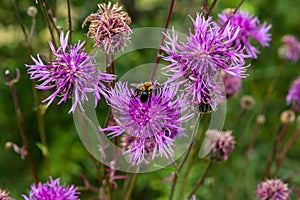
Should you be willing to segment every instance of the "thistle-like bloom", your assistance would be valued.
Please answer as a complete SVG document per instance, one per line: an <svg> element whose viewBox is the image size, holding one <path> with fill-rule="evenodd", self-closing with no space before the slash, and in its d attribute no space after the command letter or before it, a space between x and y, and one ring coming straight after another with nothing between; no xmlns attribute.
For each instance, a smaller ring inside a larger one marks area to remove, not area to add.
<svg viewBox="0 0 300 200"><path fill-rule="evenodd" d="M233 43L236 47L242 46L245 50L251 57L256 59L259 52L259 50L250 43L251 38L252 38L258 41L263 47L268 46L269 46L269 42L271 41L271 35L272 34L268 33L272 26L273 25L267 25L266 21L262 24L261 24L257 16L251 15L250 16L248 12L237 11L237 13L233 14L234 10L232 9L225 9L222 13L218 15L220 26L223 26L228 20L231 16L233 17L229 20L231 24L232 24L240 29L238 36L236 38Z"/></svg>
<svg viewBox="0 0 300 200"><path fill-rule="evenodd" d="M282 39L283 45L278 49L278 53L281 58L287 59L295 62L298 60L300 52L300 42L292 35L286 35L282 37Z"/></svg>
<svg viewBox="0 0 300 200"><path fill-rule="evenodd" d="M114 75L103 73L96 69L96 65L93 63L94 57L85 53L83 48L84 42L79 42L74 45L67 45L69 32L64 36L62 32L60 36L60 42L61 46L56 50L50 41L50 47L55 57L55 60L45 65L38 54L37 59L33 57L34 65L26 65L31 79L38 79L40 83L37 87L38 89L43 90L56 89L53 93L42 102L47 102L48 107L56 97L60 98L59 104L66 101L73 94L74 98L74 102L70 110L70 113L74 111L77 105L81 106L81 103L88 100L87 93L93 93L94 97L95 107L100 99L100 94L105 95L104 91L105 85L103 82L109 82L115 79Z"/></svg>
<svg viewBox="0 0 300 200"><path fill-rule="evenodd" d="M127 40L129 39L132 32L129 26L128 26L131 22L131 18L129 17L127 12L122 11L122 6L119 6L117 2L112 6L110 1L108 4L103 3L98 5L98 9L97 13L89 15L85 20L82 25L83 27L87 22L91 22L87 35L95 40L95 46L97 46L105 52L108 53L113 53L122 50L125 45Z"/></svg>
<svg viewBox="0 0 300 200"><path fill-rule="evenodd" d="M228 98L235 96L240 91L242 84L241 78L234 76L231 75L226 73L222 73L222 77L224 84L226 96Z"/></svg>
<svg viewBox="0 0 300 200"><path fill-rule="evenodd" d="M286 98L287 104L293 104L297 110L300 110L300 76L298 79L294 81L290 89Z"/></svg>
<svg viewBox="0 0 300 200"><path fill-rule="evenodd" d="M177 81L181 81L184 76L185 82L185 89L192 105L210 105L214 111L215 110L218 98L223 99L221 88L217 79L220 72L223 71L234 76L243 78L247 76L245 74L246 68L244 59L248 56L243 53L241 48L232 47L232 43L236 40L239 33L239 28L234 27L229 23L222 29L213 25L211 17L206 20L201 14L197 14L196 20L192 19L194 27L194 32L190 31L189 37L187 37L187 42L178 41L178 36L173 27L172 36L170 33L166 34L166 39L165 44L162 48L168 55L162 58L172 63L164 68L167 72L172 74L172 76L168 82Z"/></svg>
<svg viewBox="0 0 300 200"><path fill-rule="evenodd" d="M2 190L0 187L0 200L15 200L13 198L9 197L9 193L5 190Z"/></svg>
<svg viewBox="0 0 300 200"><path fill-rule="evenodd" d="M117 124L116 126L111 126L99 130L106 131L110 131L109 136L117 137L124 132L122 146L126 149L125 153L129 154L130 162L135 165L146 163L157 156L164 157L168 159L173 156L173 143L175 136L182 135L185 129L181 126L183 122L190 119L193 115L185 112L187 108L186 104L181 97L176 97L178 89L178 85L166 86L162 86L154 91L148 98L146 102L141 101L140 95L136 95L135 88L128 88L128 82L123 83L119 82L115 84L115 88L108 91L108 95L107 99L108 103L113 109L114 118Z"/></svg>
<svg viewBox="0 0 300 200"><path fill-rule="evenodd" d="M62 185L60 185L60 179L58 178L54 180L50 177L50 182L47 182L43 184L41 183L36 184L38 185L33 184L30 191L29 196L23 195L22 195L25 200L75 200L79 200L78 195L81 193L77 192L77 187L73 186L75 185L66 186L66 184Z"/></svg>
<svg viewBox="0 0 300 200"><path fill-rule="evenodd" d="M256 193L257 193L258 200L290 200L290 196L289 198L290 192L288 188L288 185L283 183L280 179L270 179L265 181L264 181L257 185L257 189Z"/></svg>
<svg viewBox="0 0 300 200"><path fill-rule="evenodd" d="M210 153L209 151L208 157L212 159L214 161L223 161L227 160L234 147L235 143L234 138L231 134L232 134L232 131L227 131L221 132L217 130L209 130L206 132L207 142L208 148L210 148Z"/></svg>

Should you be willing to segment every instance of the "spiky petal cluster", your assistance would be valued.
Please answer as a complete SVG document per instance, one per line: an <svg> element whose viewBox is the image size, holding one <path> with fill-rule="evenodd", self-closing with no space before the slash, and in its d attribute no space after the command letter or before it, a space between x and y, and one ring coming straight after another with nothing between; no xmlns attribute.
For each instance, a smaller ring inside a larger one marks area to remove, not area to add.
<svg viewBox="0 0 300 200"><path fill-rule="evenodd" d="M221 132L217 130L209 130L206 132L207 142L207 147L211 149L210 150L208 156L214 161L223 161L227 160L234 147L235 143L234 138L231 134L232 134L232 131L227 131Z"/></svg>
<svg viewBox="0 0 300 200"><path fill-rule="evenodd" d="M246 69L244 59L248 56L243 53L241 48L232 47L232 44L236 39L239 33L239 28L233 27L229 22L222 30L220 27L214 26L211 17L205 19L201 14L197 14L196 19L192 19L194 27L187 38L187 42L179 41L178 34L173 28L172 34L168 33L167 32L165 44L162 48L167 54L163 59L172 63L164 68L167 72L172 74L172 76L169 80L169 82L181 80L184 76L185 82L185 88L189 97L190 102L197 105L204 104L210 105L214 110L217 103L217 98L223 98L221 90L218 81L220 71L223 71L234 76L244 78Z"/></svg>
<svg viewBox="0 0 300 200"><path fill-rule="evenodd" d="M111 126L99 130L106 131L111 131L109 135L115 137L125 133L126 137L123 136L123 140L122 144L126 149L125 153L129 154L130 162L135 165L146 163L157 156L164 157L168 159L173 156L173 143L175 136L183 134L184 130L181 125L185 121L189 119L194 115L185 113L187 107L180 97L176 98L176 94L178 90L178 86L174 85L169 87L163 86L149 96L147 102L142 102L139 95L136 95L135 88L128 88L128 82L119 82L114 86L116 87L108 92L107 100L113 109L114 118L117 124L116 126Z"/></svg>
<svg viewBox="0 0 300 200"><path fill-rule="evenodd" d="M128 25L131 23L131 18L129 17L127 12L122 11L122 6L120 6L116 2L113 6L110 1L108 4L103 3L98 5L98 9L97 13L91 14L84 21L82 26L85 26L86 22L91 22L87 35L91 37L95 40L95 46L97 46L101 49L107 53L113 53L122 49L126 45L126 41L130 36L132 31Z"/></svg>
<svg viewBox="0 0 300 200"><path fill-rule="evenodd" d="M60 36L60 47L56 50L50 41L50 47L55 57L55 60L45 65L38 54L37 59L33 57L34 65L26 65L31 79L37 79L40 84L36 87L41 90L45 90L56 89L53 93L42 102L48 102L47 107L53 102L56 97L60 98L59 104L66 101L73 94L74 98L74 102L70 110L70 113L74 111L77 105L81 106L81 102L88 100L87 93L93 93L95 98L94 97L95 107L100 99L100 94L105 94L104 92L105 84L102 82L110 82L116 78L112 75L103 73L96 69L96 65L93 63L94 57L85 53L83 48L84 42L79 42L74 45L68 45L68 40L69 32L67 32L66 37L62 32Z"/></svg>
<svg viewBox="0 0 300 200"><path fill-rule="evenodd" d="M29 196L23 195L22 195L25 200L43 200L41 199L50 200L79 200L78 195L81 193L77 192L77 187L73 186L75 185L66 186L66 184L62 185L60 185L60 179L58 178L54 180L50 176L50 182L47 182L43 184L41 183L36 184L38 185L33 184L30 191Z"/></svg>
<svg viewBox="0 0 300 200"><path fill-rule="evenodd" d="M285 59L287 59L295 62L298 60L300 53L300 42L292 35L286 35L284 36L283 36L281 40L282 40L283 44L278 50L278 52L279 56Z"/></svg>
<svg viewBox="0 0 300 200"><path fill-rule="evenodd" d="M288 188L288 185L283 183L280 179L270 179L265 181L264 181L257 185L257 189L256 193L257 193L258 200L290 200L290 196L289 198L290 192Z"/></svg>
<svg viewBox="0 0 300 200"><path fill-rule="evenodd" d="M295 80L292 85L290 89L286 98L287 103L290 104L292 103L295 107L296 109L300 110L300 77L297 77L299 78Z"/></svg>
<svg viewBox="0 0 300 200"><path fill-rule="evenodd" d="M222 73L222 77L224 84L225 89L226 97L229 98L234 96L240 91L242 84L241 78L234 76L231 75L226 73Z"/></svg>
<svg viewBox="0 0 300 200"><path fill-rule="evenodd" d="M249 12L237 11L234 15L234 10L232 9L225 9L222 13L218 15L220 26L223 26L228 20L231 16L231 19L228 21L232 24L240 29L239 33L235 40L233 44L237 47L241 46L246 49L245 50L251 57L256 59L259 52L259 50L250 43L250 39L252 38L258 41L263 47L268 46L269 46L269 42L271 41L271 35L272 34L268 33L272 26L273 25L268 25L265 21L262 25L257 17L248 13Z"/></svg>
<svg viewBox="0 0 300 200"><path fill-rule="evenodd" d="M13 198L9 197L9 193L5 190L2 190L0 187L0 200L15 200Z"/></svg>

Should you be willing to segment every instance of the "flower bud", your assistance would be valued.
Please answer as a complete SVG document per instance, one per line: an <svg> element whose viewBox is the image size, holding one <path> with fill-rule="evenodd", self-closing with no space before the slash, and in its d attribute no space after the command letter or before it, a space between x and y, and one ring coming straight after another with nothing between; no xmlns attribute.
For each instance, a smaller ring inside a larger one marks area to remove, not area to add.
<svg viewBox="0 0 300 200"><path fill-rule="evenodd" d="M253 97L249 95L246 95L242 97L240 102L242 109L247 110L251 109L254 105L255 103L255 101Z"/></svg>
<svg viewBox="0 0 300 200"><path fill-rule="evenodd" d="M283 112L282 112L280 117L281 123L286 124L288 124L294 122L295 118L295 113L291 110L287 110Z"/></svg>
<svg viewBox="0 0 300 200"><path fill-rule="evenodd" d="M256 119L256 123L259 125L261 125L265 123L266 119L265 115L261 114L259 114Z"/></svg>
<svg viewBox="0 0 300 200"><path fill-rule="evenodd" d="M30 6L27 10L27 12L28 16L33 17L35 17L37 13L37 8L34 6Z"/></svg>

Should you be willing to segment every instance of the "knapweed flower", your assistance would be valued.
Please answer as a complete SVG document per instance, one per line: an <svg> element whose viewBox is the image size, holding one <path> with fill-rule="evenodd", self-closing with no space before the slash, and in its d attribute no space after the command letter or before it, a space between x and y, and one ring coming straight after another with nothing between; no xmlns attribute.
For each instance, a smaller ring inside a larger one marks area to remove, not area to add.
<svg viewBox="0 0 300 200"><path fill-rule="evenodd" d="M15 200L9 196L9 194L6 190L2 190L0 187L0 200Z"/></svg>
<svg viewBox="0 0 300 200"><path fill-rule="evenodd" d="M278 53L281 58L290 60L295 62L298 60L300 52L300 42L292 35L286 35L282 37L282 39L283 45L278 49Z"/></svg>
<svg viewBox="0 0 300 200"><path fill-rule="evenodd" d="M239 28L240 30L237 37L235 39L233 43L234 46L238 47L242 46L245 50L251 57L256 59L259 52L259 50L250 43L251 38L256 40L258 42L264 47L269 45L270 40L271 42L271 35L272 34L268 33L272 26L267 24L265 21L262 25L257 17L251 14L250 16L248 12L238 11L236 12L238 13L233 14L234 10L232 9L225 9L222 13L218 15L220 26L223 26L228 20L231 16L231 18L229 21L231 24Z"/></svg>
<svg viewBox="0 0 300 200"><path fill-rule="evenodd" d="M79 200L78 195L81 193L77 192L77 188L73 185L67 186L66 184L62 185L60 185L60 179L58 178L54 180L50 176L50 182L47 182L43 184L41 183L36 184L38 185L33 184L30 191L29 196L23 195L22 195L25 200L75 200Z"/></svg>
<svg viewBox="0 0 300 200"><path fill-rule="evenodd" d="M256 191L258 199L261 200L290 200L290 196L289 198L290 192L288 188L288 185L283 183L280 179L270 179L265 181L264 181L257 185L257 191Z"/></svg>
<svg viewBox="0 0 300 200"><path fill-rule="evenodd" d="M187 111L188 107L181 97L177 97L178 85L167 86L163 85L153 91L146 101L141 100L141 94L137 94L136 88L128 88L128 83L117 82L115 88L108 91L107 100L108 104L112 107L114 118L117 124L116 126L112 126L102 129L100 128L101 131L109 131L108 136L116 137L124 133L122 140L122 145L125 149L124 153L129 155L130 162L134 165L138 165L143 163L147 163L152 160L157 156L164 157L168 159L172 158L173 154L173 144L175 136L184 135L184 128L182 127L182 123L194 116Z"/></svg>
<svg viewBox="0 0 300 200"><path fill-rule="evenodd" d="M87 34L89 36L95 40L95 46L97 46L105 52L108 53L113 53L122 50L125 45L127 40L129 39L132 32L129 26L128 26L131 22L131 18L129 17L127 12L122 11L122 6L120 6L116 2L113 6L110 1L108 4L103 3L98 5L98 9L97 13L91 14L86 18L82 25L83 27L88 22L92 22L89 26L89 30Z"/></svg>
<svg viewBox="0 0 300 200"><path fill-rule="evenodd" d="M26 65L31 79L37 79L40 84L36 86L38 89L43 90L56 89L53 93L42 102L48 102L47 107L53 102L56 97L60 98L59 104L66 101L69 97L74 96L74 101L72 106L70 112L74 111L77 105L81 106L81 103L88 100L87 93L93 93L95 106L100 99L100 94L105 95L104 91L105 85L103 82L109 82L115 79L114 75L103 73L96 69L96 65L94 63L94 57L85 53L83 48L84 42L79 42L74 45L68 45L68 40L69 32L67 32L66 37L62 32L60 36L60 47L56 50L50 41L50 47L56 59L46 64L44 64L38 54L37 59L33 57L34 65Z"/></svg>
<svg viewBox="0 0 300 200"><path fill-rule="evenodd" d="M290 89L286 98L287 104L293 104L297 110L300 110L300 76L298 79L294 81Z"/></svg>
<svg viewBox="0 0 300 200"><path fill-rule="evenodd" d="M228 98L235 96L236 96L239 91L240 91L242 84L241 78L234 76L231 75L227 73L222 72L222 77L224 84L226 96Z"/></svg>
<svg viewBox="0 0 300 200"><path fill-rule="evenodd" d="M236 39L239 32L239 28L234 27L229 23L222 29L214 26L211 17L205 19L201 14L197 14L196 20L192 19L194 27L194 33L191 30L186 42L178 41L178 36L173 27L172 35L169 33L166 34L166 39L165 44L162 48L166 53L168 55L163 57L164 60L171 62L171 64L165 67L166 73L171 73L171 76L168 82L177 81L180 83L184 82L186 94L191 105L207 105L211 106L212 110L215 110L218 98L223 99L224 98L219 83L222 82L218 76L221 71L223 71L234 76L243 78L246 77L245 72L247 67L245 65L244 67L246 55L242 52L242 49L233 47L231 45ZM181 81L183 77L185 81Z"/></svg>
<svg viewBox="0 0 300 200"><path fill-rule="evenodd" d="M217 130L207 130L206 135L207 140L206 141L206 148L209 148L210 150L208 154L208 157L214 161L223 161L227 160L230 154L234 147L235 143L234 138L231 134L232 134L232 131L227 131L221 132Z"/></svg>

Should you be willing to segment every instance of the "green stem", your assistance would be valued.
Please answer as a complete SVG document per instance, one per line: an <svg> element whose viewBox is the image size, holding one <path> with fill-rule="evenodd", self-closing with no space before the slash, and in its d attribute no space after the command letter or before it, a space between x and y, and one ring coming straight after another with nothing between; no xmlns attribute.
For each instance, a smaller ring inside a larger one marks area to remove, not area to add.
<svg viewBox="0 0 300 200"><path fill-rule="evenodd" d="M124 200L129 200L129 199L131 195L133 190L136 183L137 178L138 174L139 173L134 173L132 178L128 189L125 195L125 196Z"/></svg>
<svg viewBox="0 0 300 200"><path fill-rule="evenodd" d="M195 193L204 180L210 167L212 163L211 160L209 160L206 166L202 175L198 180L190 193L187 198L187 200L191 199L192 197Z"/></svg>
<svg viewBox="0 0 300 200"><path fill-rule="evenodd" d="M67 0L67 6L68 14L68 18L69 32L69 41L71 45L72 43L72 24L71 15L70 0Z"/></svg>
<svg viewBox="0 0 300 200"><path fill-rule="evenodd" d="M31 156L28 146L28 143L27 138L25 132L24 123L22 113L20 107L18 98L16 90L14 86L14 84L20 76L19 74L20 74L19 70L17 68L17 72L18 76L17 79L12 79L10 74L9 70L6 70L5 73L7 80L7 84L9 87L12 95L16 113L18 127L21 135L22 141L24 147L27 152L26 158L28 162L28 164L33 176L36 183L40 182L39 181L38 175Z"/></svg>
<svg viewBox="0 0 300 200"><path fill-rule="evenodd" d="M178 175L180 172L182 168L185 163L185 162L190 154L190 153L195 142L194 140L197 132L198 131L198 127L202 116L203 115L199 113L197 118L196 121L195 126L192 133L191 138L191 140L188 148L184 156L184 157L178 166L177 171L178 172L174 174L174 176L171 187L171 191L169 196L169 200L172 200L173 198L176 185L178 177Z"/></svg>

